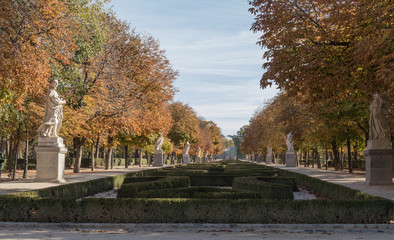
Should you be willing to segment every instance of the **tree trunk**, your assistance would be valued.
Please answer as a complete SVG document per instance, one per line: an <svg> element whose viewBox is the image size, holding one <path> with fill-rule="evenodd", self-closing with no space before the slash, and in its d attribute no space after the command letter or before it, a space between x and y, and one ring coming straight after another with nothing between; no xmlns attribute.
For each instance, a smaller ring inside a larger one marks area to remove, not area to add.
<svg viewBox="0 0 394 240"><path fill-rule="evenodd" d="M5 167L7 171L11 172L13 168L13 162L14 156L13 158L14 150L14 136L10 136L9 140L8 138L7 148L8 146L7 153L7 158L6 165Z"/></svg>
<svg viewBox="0 0 394 240"><path fill-rule="evenodd" d="M140 147L139 154L140 152L139 157L139 167L142 167L142 157L143 149L141 148Z"/></svg>
<svg viewBox="0 0 394 240"><path fill-rule="evenodd" d="M325 152L325 158L326 166L325 168L327 171L328 167L328 158L329 158L328 154L328 150L326 147Z"/></svg>
<svg viewBox="0 0 394 240"><path fill-rule="evenodd" d="M26 131L26 135L25 150L25 162L24 167L23 178L26 178L27 177L28 165L28 160L29 150L29 146L28 131Z"/></svg>
<svg viewBox="0 0 394 240"><path fill-rule="evenodd" d="M355 145L353 146L354 152L354 162L357 162L358 160L358 156L357 145ZM354 166L350 165L351 164L351 160L349 163L349 166L353 167Z"/></svg>
<svg viewBox="0 0 394 240"><path fill-rule="evenodd" d="M91 152L90 156L91 160L90 158L91 162L91 171L94 171L95 167L95 159L94 154L95 156L94 147L94 139L91 144Z"/></svg>
<svg viewBox="0 0 394 240"><path fill-rule="evenodd" d="M304 163L304 167L307 167L307 161L306 152L304 152L303 155Z"/></svg>
<svg viewBox="0 0 394 240"><path fill-rule="evenodd" d="M339 162L339 154L337 145L335 141L332 141L332 148L334 157L334 161L335 171L338 171L340 169Z"/></svg>
<svg viewBox="0 0 394 240"><path fill-rule="evenodd" d="M108 144L108 148L107 152L105 156L105 170L108 170L110 167L112 155L113 148L111 147L113 143L114 140L112 136L109 133L108 137L108 141L107 139Z"/></svg>
<svg viewBox="0 0 394 240"><path fill-rule="evenodd" d="M343 151L342 146L341 144L340 153L340 169L343 170L343 161L344 163L343 155Z"/></svg>
<svg viewBox="0 0 394 240"><path fill-rule="evenodd" d="M150 166L150 152L149 154L146 150L145 152L145 156L147 160L147 165Z"/></svg>
<svg viewBox="0 0 394 240"><path fill-rule="evenodd" d="M110 168L113 169L114 169L115 160L116 156L116 148L113 150L112 150L110 162Z"/></svg>
<svg viewBox="0 0 394 240"><path fill-rule="evenodd" d="M297 156L297 166L300 166L300 159L303 160L303 152L301 149L300 153L299 158Z"/></svg>
<svg viewBox="0 0 394 240"><path fill-rule="evenodd" d="M321 164L319 150L318 152L317 148L315 148L315 154L317 166L320 170L321 168Z"/></svg>
<svg viewBox="0 0 394 240"><path fill-rule="evenodd" d="M175 159L174 161L175 157L175 153L174 151L171 155L171 162L170 162L173 166L175 163Z"/></svg>
<svg viewBox="0 0 394 240"><path fill-rule="evenodd" d="M75 156L75 160L73 172L75 173L79 173L80 171L81 162L82 160L83 146L86 140L86 138L84 137L74 137Z"/></svg>
<svg viewBox="0 0 394 240"><path fill-rule="evenodd" d="M308 168L310 164L309 157L309 149L306 153L306 158L307 166Z"/></svg>
<svg viewBox="0 0 394 240"><path fill-rule="evenodd" d="M312 150L312 168L314 168L314 164L316 157L316 153L314 147Z"/></svg>
<svg viewBox="0 0 394 240"><path fill-rule="evenodd" d="M352 169L351 158L351 144L350 139L351 138L347 137L346 144L347 146L348 156L349 172L350 173L352 173Z"/></svg>
<svg viewBox="0 0 394 240"><path fill-rule="evenodd" d="M96 159L99 158L99 153L100 149L99 149L100 135L98 135L96 141L96 154L95 152L96 156Z"/></svg>
<svg viewBox="0 0 394 240"><path fill-rule="evenodd" d="M13 169L12 180L14 180L16 175L17 166L18 152L20 140L21 130L21 125L23 124L19 123L17 134L17 141L14 151L14 164Z"/></svg>
<svg viewBox="0 0 394 240"><path fill-rule="evenodd" d="M105 170L107 170L111 167L110 166L112 160L112 156L113 148L108 148L106 152L105 159Z"/></svg>
<svg viewBox="0 0 394 240"><path fill-rule="evenodd" d="M128 151L128 147L126 144L124 147L124 154L125 164L125 168L128 168L129 164Z"/></svg>

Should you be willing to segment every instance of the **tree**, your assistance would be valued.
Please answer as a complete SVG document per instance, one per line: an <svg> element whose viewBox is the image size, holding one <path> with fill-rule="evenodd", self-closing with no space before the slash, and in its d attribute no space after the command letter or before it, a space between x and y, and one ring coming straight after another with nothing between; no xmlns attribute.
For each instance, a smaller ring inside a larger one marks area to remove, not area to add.
<svg viewBox="0 0 394 240"><path fill-rule="evenodd" d="M192 145L199 142L199 132L200 130L199 125L199 121L196 113L189 105L178 102L174 102L170 104L169 109L174 123L169 132L168 137L174 145L174 150L176 154L183 154L184 147L187 141Z"/></svg>
<svg viewBox="0 0 394 240"><path fill-rule="evenodd" d="M236 135L231 135L227 136L230 137L232 139L237 150L237 159L241 158L242 157L242 153L240 148L242 140L245 134L245 132L248 127L248 125L245 125L241 127L240 130L237 131Z"/></svg>
<svg viewBox="0 0 394 240"><path fill-rule="evenodd" d="M70 15L67 5L70 1L47 0L27 1L29 0L15 1L0 0L0 16L1 20L0 35L0 45L2 46L0 50L1 61L0 68L0 103L10 104L14 104L18 110L23 106L26 97L32 98L43 95L48 84L48 79L51 74L51 64L55 64L59 62L67 62L70 57L70 51L75 48L71 38L71 30L76 27L76 23Z"/></svg>
<svg viewBox="0 0 394 240"><path fill-rule="evenodd" d="M373 93L387 94L392 101L394 99L392 79L393 41L393 32L391 10L392 4L386 0L373 1L365 0L341 1L317 1L295 0L284 1L276 0L263 1L259 0L250 0L250 12L255 15L255 21L252 26L252 31L262 33L258 44L267 49L264 57L268 61L263 65L266 70L261 80L261 87L266 87L275 82L279 87L294 96L300 93L306 95L309 102L323 102L328 99L340 99L347 98L356 102L369 102Z"/></svg>
<svg viewBox="0 0 394 240"><path fill-rule="evenodd" d="M13 160L14 170L15 171L17 152L23 137L27 138L29 134L29 127L33 125L29 107L32 101L34 101L45 93L49 78L51 74L51 67L60 63L67 62L71 56L70 52L76 47L71 38L71 31L77 27L77 23L72 17L67 7L68 1L47 0L27 1L8 1L2 0L0 3L0 17L1 21L0 32L0 103L2 111L4 115L2 122L12 120L12 124L2 127L3 137L9 137L11 147L8 156L8 160ZM7 166L11 166L11 161L8 161ZM25 132L26 137L21 134Z"/></svg>

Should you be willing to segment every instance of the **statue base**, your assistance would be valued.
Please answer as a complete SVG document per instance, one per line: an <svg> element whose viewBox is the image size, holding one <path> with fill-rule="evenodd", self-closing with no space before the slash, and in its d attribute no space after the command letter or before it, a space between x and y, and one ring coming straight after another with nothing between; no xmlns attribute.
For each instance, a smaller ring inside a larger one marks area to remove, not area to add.
<svg viewBox="0 0 394 240"><path fill-rule="evenodd" d="M259 154L256 159L257 164L258 163L261 163L262 161L262 156Z"/></svg>
<svg viewBox="0 0 394 240"><path fill-rule="evenodd" d="M370 140L367 143L366 151L367 150L391 150L392 148L391 143L390 145L390 140L387 136L387 138L382 138Z"/></svg>
<svg viewBox="0 0 394 240"><path fill-rule="evenodd" d="M66 183L66 180L64 179L65 161L65 153L67 153L67 149L63 143L63 139L59 137L39 137L38 144L35 148L36 156L37 160L36 169L36 177L34 181L39 182L47 182Z"/></svg>
<svg viewBox="0 0 394 240"><path fill-rule="evenodd" d="M190 164L190 158L189 154L184 154L183 157L183 164Z"/></svg>
<svg viewBox="0 0 394 240"><path fill-rule="evenodd" d="M153 166L158 167L162 167L164 164L163 153L154 153L154 157Z"/></svg>
<svg viewBox="0 0 394 240"><path fill-rule="evenodd" d="M296 167L296 153L294 152L286 152L285 160L286 162L285 167Z"/></svg>
<svg viewBox="0 0 394 240"><path fill-rule="evenodd" d="M394 151L390 149L384 149L386 150L378 149L372 149L364 151L366 158L366 183L370 185L393 185L392 179L393 175L393 159Z"/></svg>
<svg viewBox="0 0 394 240"><path fill-rule="evenodd" d="M266 164L272 164L272 154L267 154L266 157Z"/></svg>

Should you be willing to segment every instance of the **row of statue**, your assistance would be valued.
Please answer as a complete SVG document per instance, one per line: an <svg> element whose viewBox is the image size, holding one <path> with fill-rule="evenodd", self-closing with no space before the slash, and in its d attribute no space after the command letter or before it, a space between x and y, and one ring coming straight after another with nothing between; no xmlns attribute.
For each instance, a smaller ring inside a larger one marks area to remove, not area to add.
<svg viewBox="0 0 394 240"><path fill-rule="evenodd" d="M49 137L53 138L57 137L62 124L63 114L63 105L67 103L64 99L60 98L56 90L59 84L58 80L53 80L50 85L50 88L46 96L45 107L45 114L43 122L38 129L39 137ZM369 133L370 142L376 139L388 139L389 135L388 131L390 122L389 121L390 102L385 97L375 93L374 99L370 107L370 117L369 124L370 128ZM291 132L286 135L286 141L288 152L294 151L292 133ZM163 142L163 133L161 133L155 145L155 152L160 153ZM184 155L188 154L190 147L190 143L187 141L184 151Z"/></svg>

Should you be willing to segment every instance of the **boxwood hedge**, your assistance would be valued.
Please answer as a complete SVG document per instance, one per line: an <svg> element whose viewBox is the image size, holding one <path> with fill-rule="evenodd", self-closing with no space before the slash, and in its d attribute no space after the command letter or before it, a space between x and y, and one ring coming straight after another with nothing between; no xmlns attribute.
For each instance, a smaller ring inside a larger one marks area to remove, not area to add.
<svg viewBox="0 0 394 240"><path fill-rule="evenodd" d="M115 223L119 222L132 223L258 223L354 223L386 223L394 218L394 201L369 195L346 187L330 183L304 175L284 170L279 170L266 166L234 161L224 161L220 163L185 166L190 170L204 170L199 172L187 172L189 176L203 175L208 176L225 176L232 175L236 177L254 176L258 180L265 180L266 184L273 184L267 176L275 176L279 174L282 178L295 178L297 184L304 185L322 194L330 196L332 200L278 200L256 199L240 199L242 195L235 195L228 190L211 191L207 188L201 188L192 195L197 198L141 198L98 199L88 198L76 202L76 199L121 186L124 180L136 176L145 176L152 181L146 182L136 182L137 177L123 185L125 192L135 192L138 187L126 187L130 185L147 184L151 187L154 182L165 180L154 180L157 171L161 171L155 169L80 183L69 184L51 188L9 195L0 196L0 221L51 222L98 222ZM182 190L166 190L156 191L147 186L138 188L138 194L160 194L164 197L166 192L182 192ZM181 167L173 167L160 170L171 172L184 173ZM176 186L185 188L185 181L179 184L171 183L156 186L172 187ZM219 166L220 170L207 170L206 166ZM222 197L227 199L218 199Z"/></svg>
<svg viewBox="0 0 394 240"><path fill-rule="evenodd" d="M387 223L393 210L393 205L391 201L382 199L329 201L325 200L285 200L281 201L273 200L244 199L240 200L214 199L136 199L132 198L122 199L107 199L91 198L80 201L74 201L70 199L42 198L32 198L8 196L0 198L0 221L47 222L91 222L114 223L283 223L292 224L301 223L305 224L354 223Z"/></svg>
<svg viewBox="0 0 394 240"><path fill-rule="evenodd" d="M180 176L178 177L169 177L157 180L144 182L139 182L124 184L122 186L118 191L117 194L117 198L131 198L136 196L140 191L153 190L171 188L177 188L186 187L190 186L190 182L189 177L184 176Z"/></svg>
<svg viewBox="0 0 394 240"><path fill-rule="evenodd" d="M280 200L289 199L294 199L292 188L288 185L274 183L261 181L256 177L238 177L234 179L232 188L236 190L240 190L253 191L261 193L265 198L270 199L276 199Z"/></svg>

